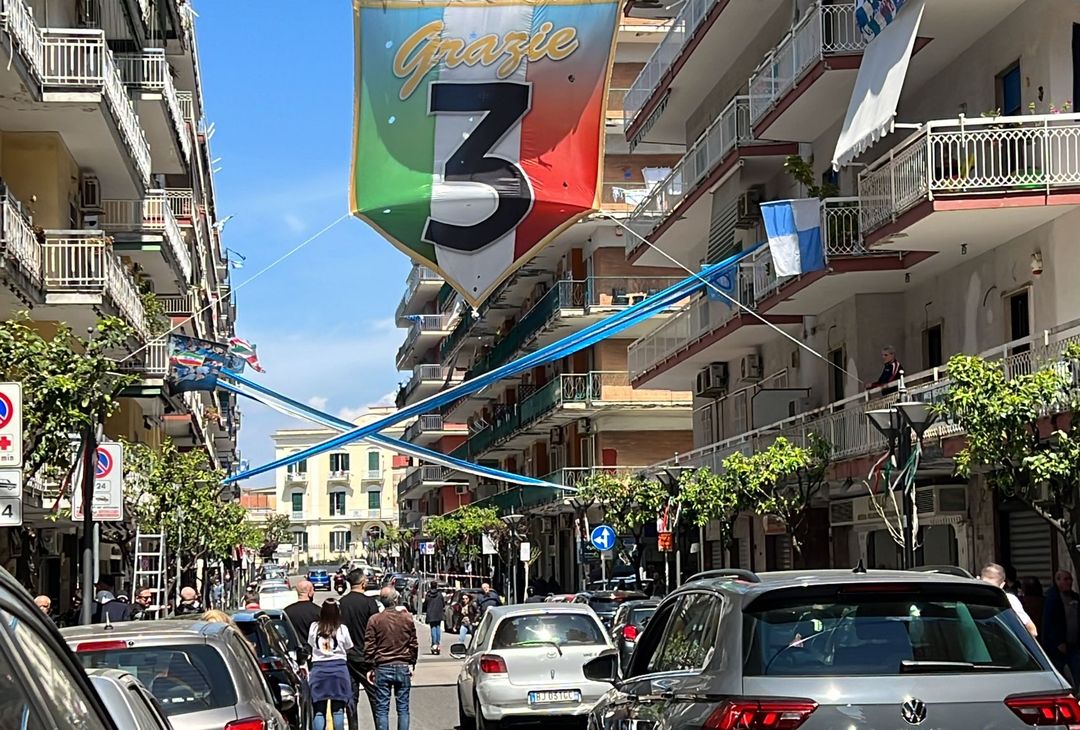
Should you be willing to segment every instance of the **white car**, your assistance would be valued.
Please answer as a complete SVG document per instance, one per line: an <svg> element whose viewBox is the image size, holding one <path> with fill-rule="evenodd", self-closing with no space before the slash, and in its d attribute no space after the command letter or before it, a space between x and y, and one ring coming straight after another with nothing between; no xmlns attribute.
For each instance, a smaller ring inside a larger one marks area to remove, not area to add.
<svg viewBox="0 0 1080 730"><path fill-rule="evenodd" d="M586 605L544 603L493 607L488 609L476 630L471 648L457 643L450 649L453 656L464 656L465 660L457 681L460 727L477 727L481 730L493 730L504 720L586 715L610 688L607 684L587 680L583 673L583 665L612 646L609 636L595 613Z"/></svg>
<svg viewBox="0 0 1080 730"><path fill-rule="evenodd" d="M297 600L297 595L295 590L281 584L271 583L263 583L258 589L259 607L262 609L283 609Z"/></svg>

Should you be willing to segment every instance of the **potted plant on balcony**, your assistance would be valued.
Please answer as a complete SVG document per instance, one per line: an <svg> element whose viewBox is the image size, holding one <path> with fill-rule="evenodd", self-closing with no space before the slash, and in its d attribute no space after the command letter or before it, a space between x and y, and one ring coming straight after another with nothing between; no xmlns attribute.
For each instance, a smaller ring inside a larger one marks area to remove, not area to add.
<svg viewBox="0 0 1080 730"><path fill-rule="evenodd" d="M794 180L805 188L809 196L822 200L839 196L839 187L830 179L823 179L820 184L816 182L812 163L799 155L790 155L785 159L784 168L786 173ZM859 219L857 215L847 220L843 220L837 217L830 217L823 221L829 241L840 241L844 239L857 242L860 238Z"/></svg>

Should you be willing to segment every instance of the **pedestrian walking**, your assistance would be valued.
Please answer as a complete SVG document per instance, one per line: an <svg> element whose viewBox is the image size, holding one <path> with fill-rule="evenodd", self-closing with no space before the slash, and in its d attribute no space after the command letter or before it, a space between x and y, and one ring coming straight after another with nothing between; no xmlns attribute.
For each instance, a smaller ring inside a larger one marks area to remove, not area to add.
<svg viewBox="0 0 1080 730"><path fill-rule="evenodd" d="M443 622L445 618L445 596L438 588L438 583L433 580L424 598L421 610L424 614L426 623L430 626L431 646L431 653L439 656L441 649L441 635Z"/></svg>
<svg viewBox="0 0 1080 730"><path fill-rule="evenodd" d="M201 614L205 611L198 599L198 592L193 588L185 585L180 592L180 602L177 606L175 612L177 616L193 614Z"/></svg>
<svg viewBox="0 0 1080 730"><path fill-rule="evenodd" d="M469 634L472 634L479 620L479 609L471 593L466 592L461 595L459 610L460 617L459 628L459 642L467 645L467 638Z"/></svg>
<svg viewBox="0 0 1080 730"><path fill-rule="evenodd" d="M349 710L351 715L355 714L355 693L347 662L347 655L353 644L348 628L343 624L339 603L333 599L327 599L322 605L318 621L309 626L308 643L311 648L311 664L309 676L310 693L314 714L312 730L325 730L327 726L326 720L327 704L329 704L334 730L345 730L345 710Z"/></svg>
<svg viewBox="0 0 1080 730"><path fill-rule="evenodd" d="M225 608L223 599L224 595L224 588L220 579L215 575L210 590L212 608L221 609Z"/></svg>
<svg viewBox="0 0 1080 730"><path fill-rule="evenodd" d="M314 601L315 590L312 582L305 579L297 582L296 591L298 597L297 601L285 607L284 612L290 620L300 637L307 637L312 624L318 621L320 616L320 608Z"/></svg>
<svg viewBox="0 0 1080 730"><path fill-rule="evenodd" d="M1044 603L1043 628L1044 632L1042 639L1043 646L1059 671L1069 670L1070 679L1075 690L1080 684L1080 596L1073 588L1073 576L1067 571L1060 570L1054 575L1054 584L1046 592Z"/></svg>
<svg viewBox="0 0 1080 730"><path fill-rule="evenodd" d="M1006 574L1004 568L998 564L990 563L983 568L980 575L981 580L1004 590L1006 583ZM1006 597L1011 607L1032 637L1037 637L1038 632L1033 622L1025 610L1018 596L1012 593L1006 592Z"/></svg>
<svg viewBox="0 0 1080 730"><path fill-rule="evenodd" d="M397 730L408 730L410 722L410 711L409 706L412 674L418 658L418 641L415 622L407 610L400 605L400 595L391 585L381 589L380 599L386 610L371 617L365 633L365 657L373 669L368 676L376 690L375 730L389 730L389 709L392 693L396 699Z"/></svg>
<svg viewBox="0 0 1080 730"><path fill-rule="evenodd" d="M376 708L376 695L374 683L368 678L373 667L367 662L365 654L366 631L371 617L379 613L379 603L372 597L366 595L367 579L363 571L357 568L346 576L352 590L340 599L340 606L343 621L349 632L354 647L347 654L348 667L356 689L363 688L374 718ZM350 719L355 724L356 720L354 712Z"/></svg>

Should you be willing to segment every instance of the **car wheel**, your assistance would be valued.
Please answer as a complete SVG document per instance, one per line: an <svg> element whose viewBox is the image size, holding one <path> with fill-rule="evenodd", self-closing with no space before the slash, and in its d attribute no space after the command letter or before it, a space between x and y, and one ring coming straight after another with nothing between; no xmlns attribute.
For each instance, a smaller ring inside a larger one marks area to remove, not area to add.
<svg viewBox="0 0 1080 730"><path fill-rule="evenodd" d="M458 708L459 718L458 727L462 730L473 730L476 724L475 719L470 717L465 713L460 694L458 692Z"/></svg>
<svg viewBox="0 0 1080 730"><path fill-rule="evenodd" d="M474 694L474 717L476 730L500 730L501 723L498 721L487 720L484 716L483 709L478 696Z"/></svg>

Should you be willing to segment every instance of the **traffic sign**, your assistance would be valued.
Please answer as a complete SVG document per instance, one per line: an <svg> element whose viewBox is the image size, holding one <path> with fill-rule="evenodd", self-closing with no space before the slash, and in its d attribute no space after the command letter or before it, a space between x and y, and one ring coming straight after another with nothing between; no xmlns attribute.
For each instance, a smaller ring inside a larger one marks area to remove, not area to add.
<svg viewBox="0 0 1080 730"><path fill-rule="evenodd" d="M115 442L104 442L96 450L94 465L95 470L94 491L92 498L92 513L94 521L119 521L123 519L123 446ZM72 510L74 520L83 519L82 476L82 455L78 453L76 467L73 473L74 495Z"/></svg>
<svg viewBox="0 0 1080 730"><path fill-rule="evenodd" d="M420 543L420 555L435 555L435 543L430 541Z"/></svg>
<svg viewBox="0 0 1080 730"><path fill-rule="evenodd" d="M21 467L23 463L22 449L23 443L22 416L22 388L20 383L9 382L0 384L0 467Z"/></svg>
<svg viewBox="0 0 1080 730"><path fill-rule="evenodd" d="M9 527L22 526L22 500L21 496L15 497L0 496L0 526Z"/></svg>
<svg viewBox="0 0 1080 730"><path fill-rule="evenodd" d="M602 524L595 527L590 534L590 543L599 551L604 552L612 549L616 542L616 535L615 531L611 526Z"/></svg>

